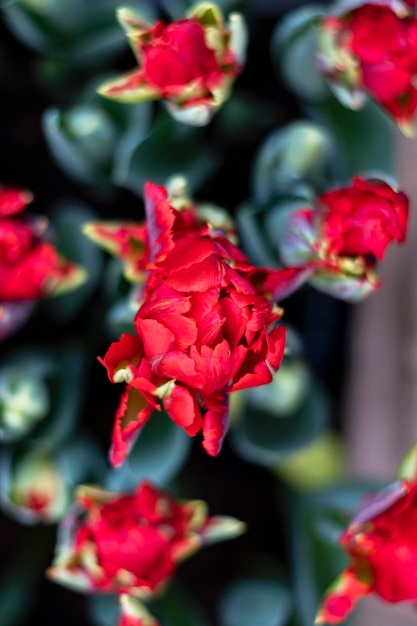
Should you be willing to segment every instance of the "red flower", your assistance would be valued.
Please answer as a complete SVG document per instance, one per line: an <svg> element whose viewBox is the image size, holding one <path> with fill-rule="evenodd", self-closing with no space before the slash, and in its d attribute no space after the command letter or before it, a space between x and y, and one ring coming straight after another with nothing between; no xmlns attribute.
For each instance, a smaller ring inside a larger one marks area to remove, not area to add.
<svg viewBox="0 0 417 626"><path fill-rule="evenodd" d="M124 8L118 9L118 19L128 35L134 53L139 63L139 68L118 79L107 82L100 89L100 93L109 98L126 102L138 102L151 99L167 99L171 113L181 121L197 125L206 124L214 112L227 99L233 81L241 69L246 41L243 21L240 15L232 14L229 26L225 25L219 8L214 4L200 3L190 9L186 18L166 25L159 21L153 26L147 23L131 9Z"/></svg>
<svg viewBox="0 0 417 626"><path fill-rule="evenodd" d="M409 14L415 2L407 3L409 8L382 3L366 3L355 9L336 17L325 18L320 25L318 64L339 93L343 90L345 98L349 97L351 106L358 106L361 102L360 93L364 90L392 115L404 132L411 133L411 123L417 108L417 90L415 86L415 79L417 72L417 20Z"/></svg>
<svg viewBox="0 0 417 626"><path fill-rule="evenodd" d="M316 207L293 211L289 218L286 231L283 235L281 247L281 255L285 263L290 266L310 268L310 281L321 289L347 299L357 299L376 289L379 285L374 272L375 259L382 259L389 244L393 242L402 243L406 237L408 217L408 199L404 193L396 191L386 183L377 179L367 180L356 177L351 186L325 193L318 197Z"/></svg>
<svg viewBox="0 0 417 626"><path fill-rule="evenodd" d="M84 226L83 231L89 238L103 248L123 261L125 268L124 273L127 280L141 283L145 281L146 269L149 253L149 247L146 224L145 222L138 223L126 222L91 222Z"/></svg>
<svg viewBox="0 0 417 626"><path fill-rule="evenodd" d="M125 594L134 598L147 598L159 592L174 573L179 562L194 552L205 543L230 538L244 532L244 524L231 517L208 517L206 504L201 501L180 501L145 482L138 485L134 495L111 493L95 487L82 486L78 488L76 496L76 510L70 512L63 521L54 564L46 573L55 581L75 588L80 591Z"/></svg>
<svg viewBox="0 0 417 626"><path fill-rule="evenodd" d="M46 224L44 218L36 218L30 221L14 216L24 210L32 198L30 193L20 190L8 188L3 188L0 192L0 301L4 302L34 300L53 295L78 286L85 278L83 270L72 263L62 258L54 246L42 239Z"/></svg>
<svg viewBox="0 0 417 626"><path fill-rule="evenodd" d="M397 192L386 183L378 180L365 180L358 177L353 180L352 186L332 191L321 195L318 200L319 210L319 219L321 223L321 235L325 241L327 255L331 256L356 257L372 254L379 259L383 258L387 246L392 242L405 242L408 218L408 200L405 194L401 192Z"/></svg>
<svg viewBox="0 0 417 626"><path fill-rule="evenodd" d="M201 223L190 210L179 211L172 206L163 187L148 183L145 188L150 250L147 281L144 292L144 301L135 318L135 335L126 334L113 343L102 361L106 367L111 381L128 383L116 416L111 457L114 466L122 463L141 429L155 409L160 410L160 403L174 421L193 436L202 429L205 449L211 456L219 453L228 423L228 394L236 390L269 383L281 363L285 342L285 328L276 325L282 314L265 295L286 290L289 280L288 271L270 271L253 267L246 258L221 232L211 230L209 223Z"/></svg>
<svg viewBox="0 0 417 626"><path fill-rule="evenodd" d="M325 597L315 623L336 623L345 619L361 596L374 592L387 602L395 603L405 601L417 602L417 533L417 485L415 481L402 480L380 493L366 499L356 516L341 537L340 542L350 558L350 565L330 588Z"/></svg>

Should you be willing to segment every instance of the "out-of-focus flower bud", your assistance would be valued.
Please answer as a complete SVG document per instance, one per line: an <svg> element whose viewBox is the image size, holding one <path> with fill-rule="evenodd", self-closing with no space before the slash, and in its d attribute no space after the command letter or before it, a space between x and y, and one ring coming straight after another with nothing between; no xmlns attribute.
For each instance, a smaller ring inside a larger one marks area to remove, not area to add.
<svg viewBox="0 0 417 626"><path fill-rule="evenodd" d="M133 494L112 493L96 487L88 486L79 487L76 494L76 504L63 521L54 564L47 573L52 580L80 591L126 594L135 598L145 599L157 594L175 572L178 563L189 556L204 544L237 536L245 530L244 524L231 517L208 517L206 504L201 501L181 501L143 481ZM137 614L137 609L126 600L132 612Z"/></svg>
<svg viewBox="0 0 417 626"><path fill-rule="evenodd" d="M50 400L46 377L53 367L52 361L35 354L32 358L26 357L11 357L9 362L0 369L0 441L10 442L20 439L49 414L50 406Z"/></svg>
<svg viewBox="0 0 417 626"><path fill-rule="evenodd" d="M408 200L405 194L394 189L384 181L376 179L365 180L357 177L349 187L337 189L320 195L317 199L315 208L296 209L290 212L280 235L280 255L286 265L305 268L310 274L309 281L317 288L337 297L350 301L359 300L378 288L380 284L375 273L376 261L382 259L389 244L394 242L401 243L405 242L408 219Z"/></svg>
<svg viewBox="0 0 417 626"><path fill-rule="evenodd" d="M21 522L30 524L39 523L53 523L59 520L64 514L69 504L70 498L70 486L65 478L56 458L49 454L39 450L35 450L19 458L8 458L9 465L3 464L3 473L2 480L5 487L2 491L2 505L5 510Z"/></svg>
<svg viewBox="0 0 417 626"><path fill-rule="evenodd" d="M406 134L414 134L414 119L417 108L417 55L415 43L417 31L417 19L412 15L413 3L393 0L376 2L341 2L330 15L321 20L318 32L318 43L317 60L318 66L328 80L329 84L344 105L354 109L361 107L368 93L397 123L401 130Z"/></svg>
<svg viewBox="0 0 417 626"><path fill-rule="evenodd" d="M137 69L118 79L109 81L101 86L99 93L105 97L123 102L142 102L147 100L162 99L166 101L171 115L180 122L197 126L206 125L217 110L229 96L235 78L242 68L244 62L247 36L245 23L241 15L236 13L230 16L229 23L225 24L220 8L211 2L202 2L190 8L185 18L167 25L160 21L152 26L131 9L124 7L119 8L117 16L126 33L139 65Z"/></svg>
<svg viewBox="0 0 417 626"><path fill-rule="evenodd" d="M56 248L44 239L44 234L47 224L46 220L39 218L31 221L15 215L21 213L32 198L31 194L16 189L1 188L0 196L0 301L10 302L32 300L37 300L43 297L61 294L78 286L86 279L85 271L80 267L61 257Z"/></svg>

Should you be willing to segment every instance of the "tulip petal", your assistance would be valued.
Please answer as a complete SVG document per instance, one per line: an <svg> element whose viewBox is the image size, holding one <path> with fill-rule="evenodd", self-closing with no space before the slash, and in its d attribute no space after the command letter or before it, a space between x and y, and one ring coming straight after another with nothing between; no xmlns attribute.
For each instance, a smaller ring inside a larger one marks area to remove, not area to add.
<svg viewBox="0 0 417 626"><path fill-rule="evenodd" d="M163 406L173 421L178 425L184 428L189 436L194 436L201 428L203 423L199 406L195 396L189 391L180 385L175 385L170 393L165 396L163 400Z"/></svg>
<svg viewBox="0 0 417 626"><path fill-rule="evenodd" d="M125 103L139 103L160 98L160 90L147 84L144 79L142 70L135 70L125 74L118 78L107 81L100 86L97 91L101 95L110 99Z"/></svg>
<svg viewBox="0 0 417 626"><path fill-rule="evenodd" d="M119 406L115 418L112 436L112 444L109 455L110 462L114 467L118 467L123 463L153 411L155 407L148 403L144 396L134 388L128 386L121 398Z"/></svg>
<svg viewBox="0 0 417 626"><path fill-rule="evenodd" d="M145 205L149 236L150 256L150 261L163 258L172 248L172 230L175 220L175 215L173 209L167 200L168 195L166 190L163 186L157 185L151 182L147 182L144 189Z"/></svg>
<svg viewBox="0 0 417 626"><path fill-rule="evenodd" d="M124 374L128 366L137 365L143 349L143 343L141 338L124 332L118 341L113 342L103 358L98 357L99 362L103 364L107 370L110 382L126 382L126 377L133 378L133 374L129 373Z"/></svg>
<svg viewBox="0 0 417 626"><path fill-rule="evenodd" d="M229 420L229 402L228 395L224 394L223 396L211 397L203 400L207 411L204 416L203 427L203 447L210 456L217 456L221 449L223 441L227 431Z"/></svg>
<svg viewBox="0 0 417 626"><path fill-rule="evenodd" d="M371 590L369 585L358 580L350 569L346 569L336 580L327 591L325 595L315 620L315 624L332 624L341 622L346 618L358 600L364 595L369 594Z"/></svg>
<svg viewBox="0 0 417 626"><path fill-rule="evenodd" d="M15 188L3 187L0 191L0 217L4 217L16 214L22 212L27 205L33 201L33 194L28 191Z"/></svg>
<svg viewBox="0 0 417 626"><path fill-rule="evenodd" d="M158 621L156 619L147 609L143 603L127 594L122 594L119 598L121 610L120 618L117 626L160 626Z"/></svg>
<svg viewBox="0 0 417 626"><path fill-rule="evenodd" d="M165 326L156 320L152 319L137 319L136 324L137 330L142 339L146 357L151 361L156 358L163 356L173 348L175 343L175 335Z"/></svg>

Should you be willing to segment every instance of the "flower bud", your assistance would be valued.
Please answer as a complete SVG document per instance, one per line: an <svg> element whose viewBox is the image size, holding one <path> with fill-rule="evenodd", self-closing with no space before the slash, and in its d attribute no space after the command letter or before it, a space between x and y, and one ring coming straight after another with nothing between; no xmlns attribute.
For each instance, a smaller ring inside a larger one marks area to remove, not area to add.
<svg viewBox="0 0 417 626"><path fill-rule="evenodd" d="M70 497L70 488L62 473L57 460L50 455L41 451L35 451L15 460L10 458L10 465L8 469L8 486L2 495L3 499L2 504L7 511L21 522L30 524L39 523L53 523L59 520L64 514L68 506Z"/></svg>
<svg viewBox="0 0 417 626"><path fill-rule="evenodd" d="M289 266L301 267L310 272L309 282L320 290L345 300L358 301L379 287L379 282L375 274L376 261L382 259L388 246L394 242L403 243L406 237L408 218L408 198L404 193L397 191L384 181L376 179L367 180L356 177L351 186L335 190L322 194L318 197L314 208L298 208L289 212L278 238L281 258Z"/></svg>
<svg viewBox="0 0 417 626"><path fill-rule="evenodd" d="M147 482L140 483L133 494L112 493L93 486L79 486L76 495L76 504L62 523L54 565L48 570L48 576L53 580L81 591L115 593L122 596L122 605L129 615L138 613L140 606L123 597L126 593L131 598L147 599L158 593L175 572L178 563L204 544L236 536L244 532L244 524L230 517L208 517L206 504L201 501L179 501Z"/></svg>
<svg viewBox="0 0 417 626"><path fill-rule="evenodd" d="M128 37L140 67L117 79L109 81L100 87L99 93L108 98L123 102L139 102L155 99L162 99L166 101L170 113L177 121L196 126L206 125L217 110L229 96L234 79L241 70L244 60L247 38L245 25L241 15L231 14L229 24L225 24L220 9L210 2L200 2L190 8L185 18L167 25L160 22L150 25L131 9L121 8L118 12L118 18Z"/></svg>
<svg viewBox="0 0 417 626"><path fill-rule="evenodd" d="M415 41L417 30L417 19L411 14L415 4L398 0L380 1L376 2L342 2L335 14L323 18L320 23L318 39L317 62L318 66L343 104L353 109L361 107L367 94L371 97L393 118L404 133L410 135L414 133L414 120L417 107L417 56L415 50Z"/></svg>

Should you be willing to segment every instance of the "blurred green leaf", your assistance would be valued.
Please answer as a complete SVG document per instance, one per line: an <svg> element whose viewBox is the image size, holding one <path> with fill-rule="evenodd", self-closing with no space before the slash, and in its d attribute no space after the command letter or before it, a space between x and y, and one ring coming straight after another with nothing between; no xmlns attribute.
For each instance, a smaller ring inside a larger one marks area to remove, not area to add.
<svg viewBox="0 0 417 626"><path fill-rule="evenodd" d="M201 609L194 598L184 586L179 584L178 581L173 581L162 595L148 604L151 613L155 615L163 626L210 626ZM99 595L91 598L89 602L89 612L92 622L97 626L113 626L117 623L119 615L119 604L116 596L106 595Z"/></svg>
<svg viewBox="0 0 417 626"><path fill-rule="evenodd" d="M248 201L239 207L236 216L236 220L238 228L241 244L245 252L255 265L276 268L278 264L277 256L270 250L269 250L263 235L263 224L264 212L257 208Z"/></svg>
<svg viewBox="0 0 417 626"><path fill-rule="evenodd" d="M297 450L283 459L275 469L276 474L285 480L293 490L300 492L307 492L316 491L332 485L341 480L345 469L345 456L341 438L335 433L328 431L305 446Z"/></svg>
<svg viewBox="0 0 417 626"><path fill-rule="evenodd" d="M264 408L248 404L241 418L232 429L230 435L231 444L239 455L250 462L269 467L274 467L291 453L318 437L323 431L329 419L329 401L326 392L315 382L301 406L293 413L283 416L276 413L267 412Z"/></svg>
<svg viewBox="0 0 417 626"><path fill-rule="evenodd" d="M362 109L355 111L346 108L334 98L329 98L318 108L309 107L309 113L329 130L334 137L336 146L334 153L334 170L337 174L338 179L345 181L358 173L378 170L387 175L394 175L394 125L375 103L368 101Z"/></svg>
<svg viewBox="0 0 417 626"><path fill-rule="evenodd" d="M163 626L209 626L207 619L201 608L194 597L187 588L175 581L174 581L163 594L149 605L151 613L155 615Z"/></svg>
<svg viewBox="0 0 417 626"><path fill-rule="evenodd" d="M218 610L220 626L284 626L289 619L292 607L291 596L289 592L285 587L274 580L258 578L248 578L234 582L226 591L221 600Z"/></svg>
<svg viewBox="0 0 417 626"><path fill-rule="evenodd" d="M106 484L112 490L128 491L133 489L140 480L148 479L158 484L163 485L173 480L185 462L191 446L192 439L163 412L159 413L155 412L149 420L130 454L128 459L121 468L109 472Z"/></svg>
<svg viewBox="0 0 417 626"><path fill-rule="evenodd" d="M80 345L75 341L70 345L64 346L57 351L56 356L57 369L56 378L50 388L51 398L51 415L46 423L37 429L33 434L34 441L46 450L55 450L57 446L66 442L73 432L80 414L85 391L86 376L85 365L85 355Z"/></svg>
<svg viewBox="0 0 417 626"><path fill-rule="evenodd" d="M109 58L128 45L124 34L115 17L115 10L120 4L119 0L53 0L20 0L16 2L9 2L3 10L7 24L17 37L26 44L43 53L63 59L75 68L102 65L107 62ZM144 18L153 21L155 17L155 5L144 0L130 0L129 4L138 10Z"/></svg>
<svg viewBox="0 0 417 626"><path fill-rule="evenodd" d="M267 412L279 419L287 416L291 416L296 412L309 400L312 387L311 375L306 364L302 359L285 357L279 369L275 374L271 383L267 385L263 385L247 389L245 393L248 409L255 412L259 410Z"/></svg>
<svg viewBox="0 0 417 626"><path fill-rule="evenodd" d="M114 626L118 622L120 611L118 598L114 595L96 594L98 595L92 595L88 602L88 610L89 616L93 624L97 626Z"/></svg>
<svg viewBox="0 0 417 626"><path fill-rule="evenodd" d="M160 0L161 4L163 8L172 20L175 20L183 18L186 12L192 3L188 0Z"/></svg>
<svg viewBox="0 0 417 626"><path fill-rule="evenodd" d="M35 404L24 383L36 385L28 390L39 393L36 402L41 402L45 415L39 420L28 424L28 429L23 430L20 436L9 438L5 435L7 441L15 441L31 430L32 442L48 451L53 452L57 446L66 441L68 436L72 433L79 415L84 391L85 373L85 360L84 353L80 345L75 342L71 345L64 346L55 350L36 348L24 348L8 355L7 365L0 370L0 380L2 374L8 378L15 379L19 383L18 387L14 388L13 393L24 394L15 398L14 410L24 410L27 403Z"/></svg>
<svg viewBox="0 0 417 626"><path fill-rule="evenodd" d="M276 126L280 120L280 113L275 103L263 99L253 93L234 90L230 99L224 104L216 115L214 119L213 125L220 142L228 141L241 143L245 141L256 141L260 136L264 134L266 128Z"/></svg>
<svg viewBox="0 0 417 626"><path fill-rule="evenodd" d="M57 459L59 466L61 472L66 481L74 487L80 483L100 483L107 469L107 463L101 451L94 440L90 437L78 432L76 437L59 450L57 454Z"/></svg>
<svg viewBox="0 0 417 626"><path fill-rule="evenodd" d="M195 190L205 182L219 165L219 158L204 140L202 130L178 123L164 115L148 136L135 147L130 156L130 160L126 159L123 170L119 164L116 175L118 184L129 189L142 196L144 183L149 180L159 184L165 184L168 178L177 174L183 174L187 179L191 192Z"/></svg>
<svg viewBox="0 0 417 626"><path fill-rule="evenodd" d="M311 194L311 187L316 188L324 185L331 163L330 159L334 149L333 141L331 135L322 125L306 120L297 120L271 133L261 146L256 156L253 169L252 182L253 195L257 204L263 205L277 200L286 195L295 196L305 196Z"/></svg>
<svg viewBox="0 0 417 626"><path fill-rule="evenodd" d="M317 68L315 61L315 54L318 20L327 13L321 5L307 5L287 14L279 23L272 37L271 48L272 58L278 74L283 76L290 88L299 96L308 100L322 100L328 92L326 81Z"/></svg>
<svg viewBox="0 0 417 626"><path fill-rule="evenodd" d="M85 268L88 276L85 284L68 294L48 301L46 305L48 312L56 319L62 322L67 322L73 319L91 296L96 288L101 275L102 265L102 254L99 248L82 233L82 228L85 223L97 219L97 215L87 206L78 202L66 201L59 204L54 211L51 219L55 232L55 241L58 249L67 257Z"/></svg>
<svg viewBox="0 0 417 626"><path fill-rule="evenodd" d="M113 304L107 312L105 321L107 330L110 337L116 340L124 333L134 334L135 331L134 326L134 321L135 315L138 309L138 306L132 306L130 299L123 299Z"/></svg>
<svg viewBox="0 0 417 626"><path fill-rule="evenodd" d="M51 406L47 381L53 380L56 373L56 365L51 355L39 350L27 348L9 354L0 369L0 441L10 443L22 438L46 418L51 410Z"/></svg>
<svg viewBox="0 0 417 626"><path fill-rule="evenodd" d="M101 109L87 105L78 105L66 112L62 112L55 108L47 109L43 117L43 130L50 150L58 163L68 175L80 182L90 184L107 184L106 170L109 171L114 146L116 139L116 131L111 120Z"/></svg>

